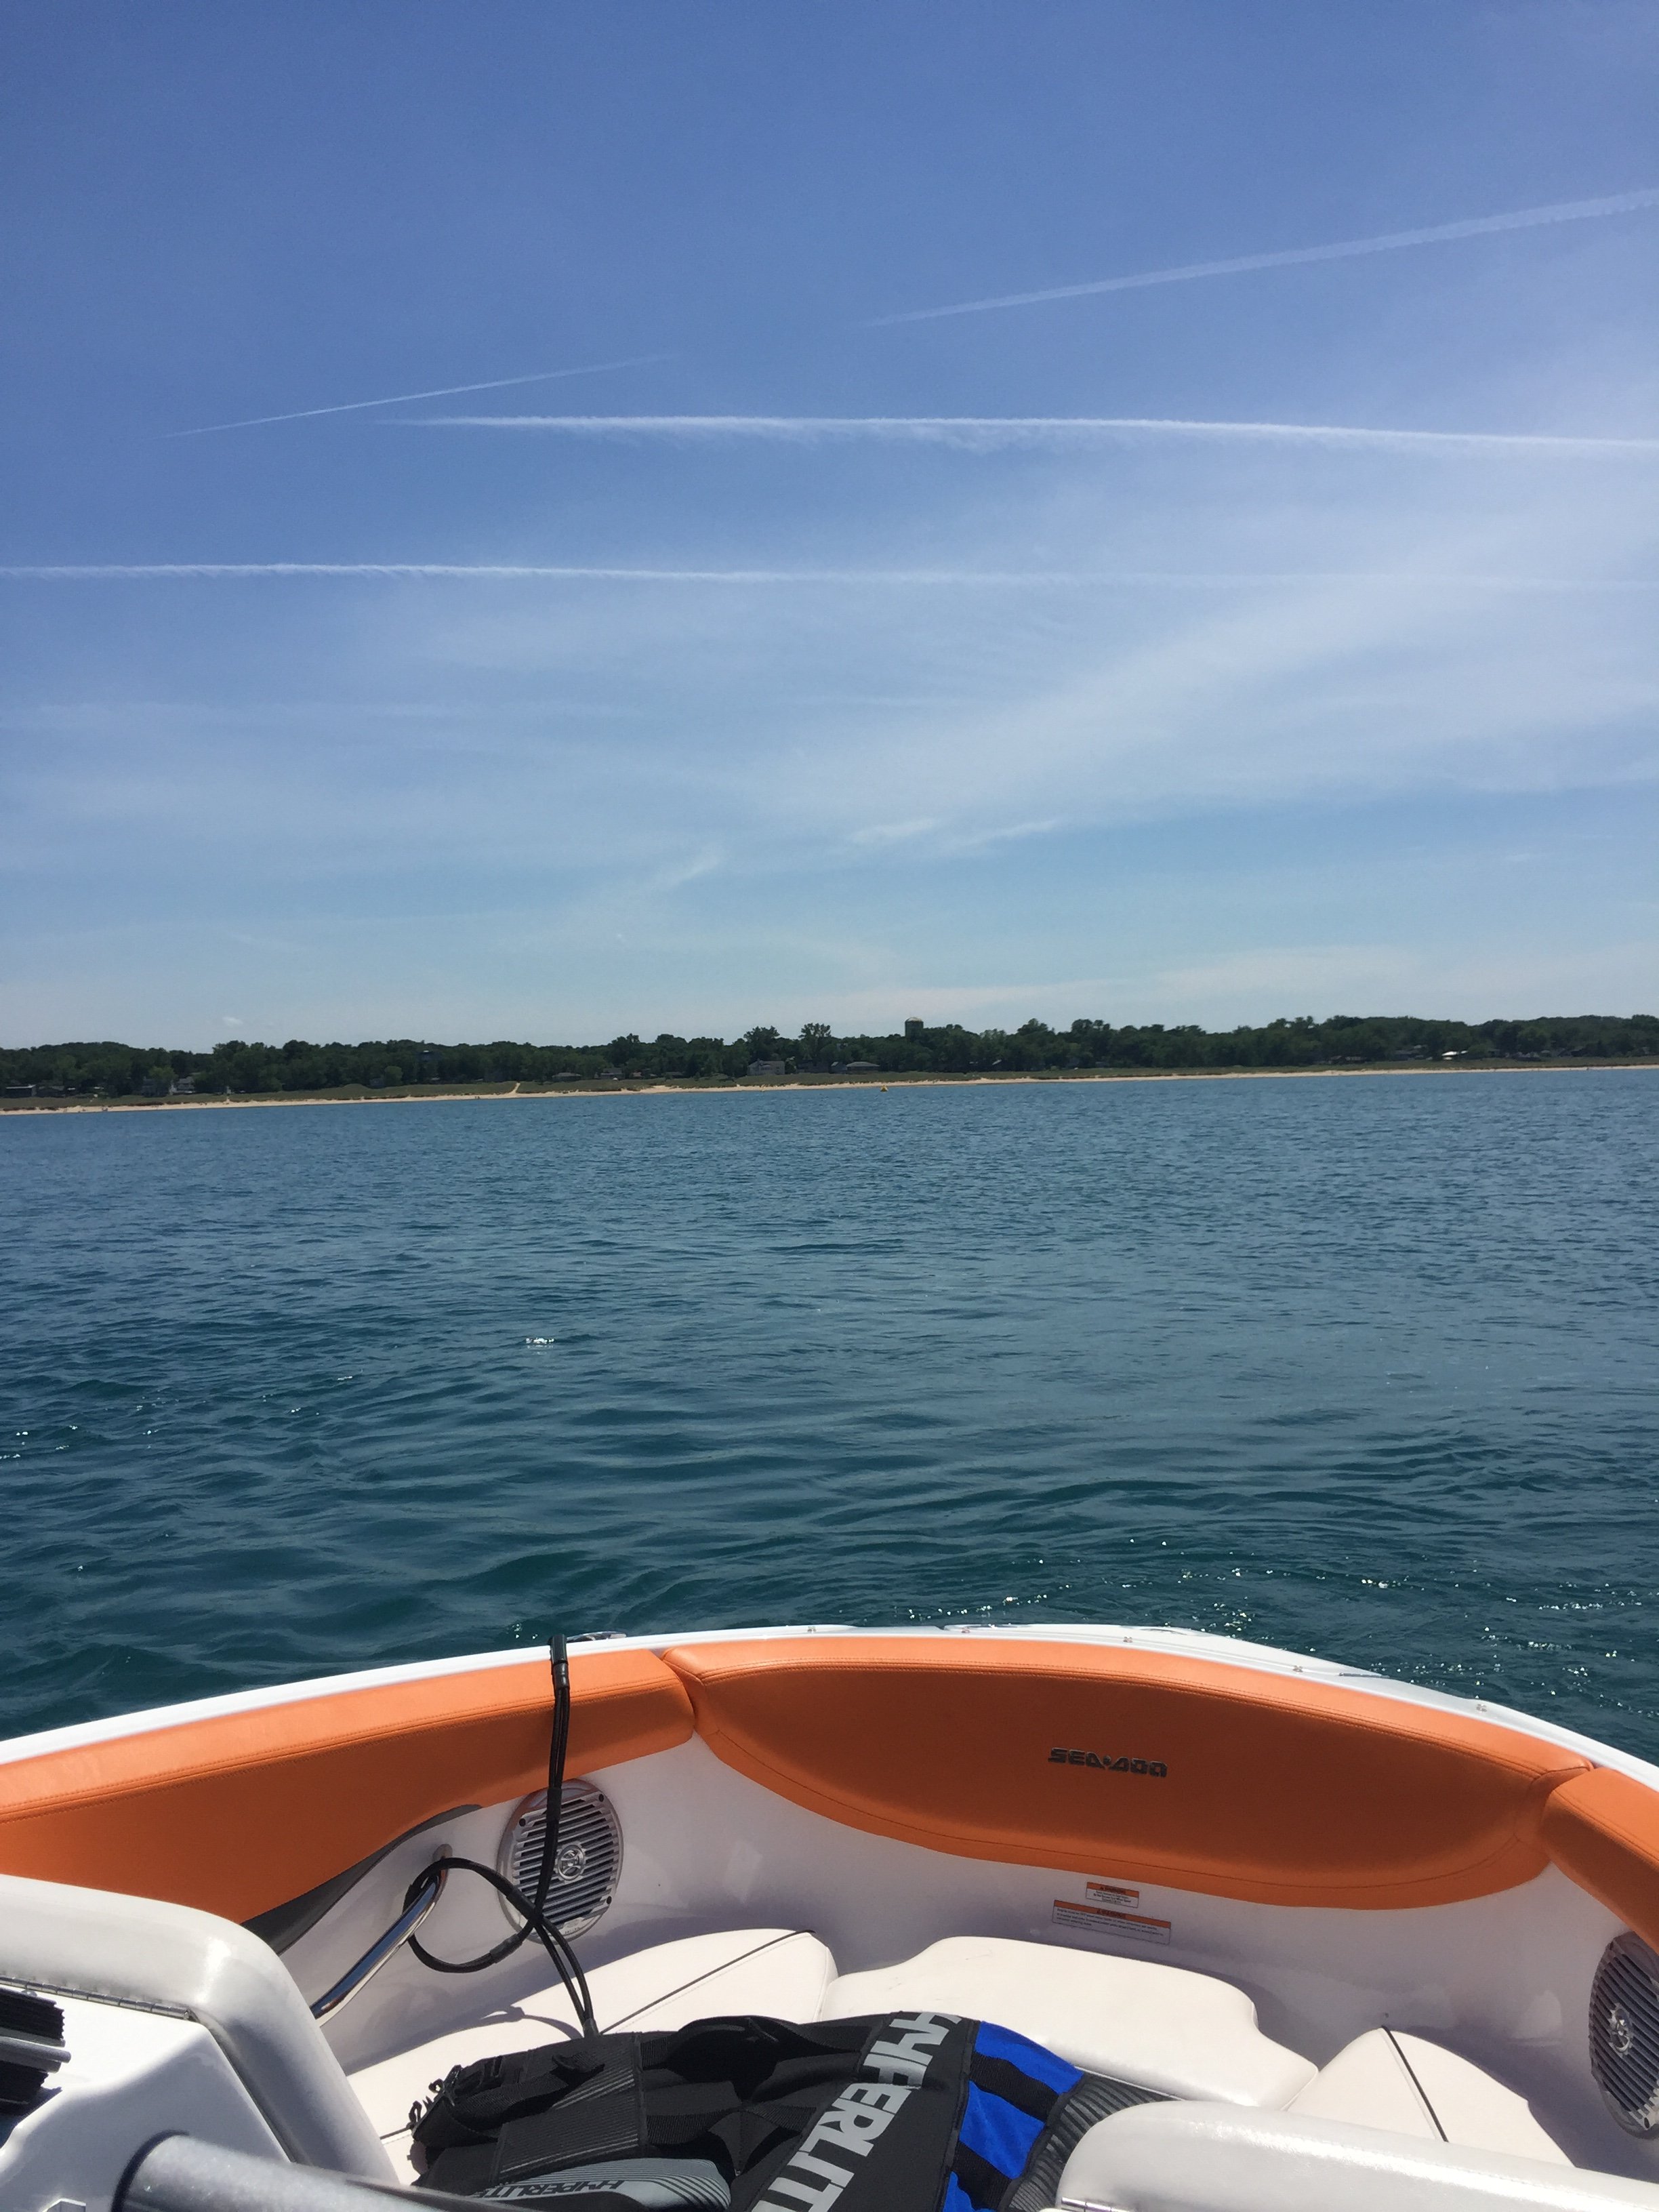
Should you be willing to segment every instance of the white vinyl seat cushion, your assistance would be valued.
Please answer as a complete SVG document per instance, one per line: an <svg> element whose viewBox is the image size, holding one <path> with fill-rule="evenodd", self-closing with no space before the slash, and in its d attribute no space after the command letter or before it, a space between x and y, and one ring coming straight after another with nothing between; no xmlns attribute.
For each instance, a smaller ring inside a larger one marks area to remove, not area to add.
<svg viewBox="0 0 1659 2212"><path fill-rule="evenodd" d="M1115 2212L1659 2212L1659 2186L1541 2160L1285 2112L1248 2111L1216 2104L1159 2102L1116 2113L1089 2130L1069 2158L1056 2192L1062 2205L1111 2206Z"/></svg>
<svg viewBox="0 0 1659 2212"><path fill-rule="evenodd" d="M1246 2106L1283 2106L1315 2079L1313 2064L1261 2032L1252 2002L1243 1991L1219 1978L1159 1964L1011 1939L963 1937L942 1940L897 1966L842 1976L830 1986L819 2016L824 2019L915 2008L949 2012L997 2023L1046 2046L1081 2069L1179 2097Z"/></svg>
<svg viewBox="0 0 1659 2212"><path fill-rule="evenodd" d="M1571 2163L1539 2124L1526 2100L1468 2061L1439 2045L1401 2031L1378 2028L1352 2041L1290 2101L1288 2111L1311 2118L1353 2123L1478 2149L1499 2151L1565 2166Z"/></svg>
<svg viewBox="0 0 1659 2212"><path fill-rule="evenodd" d="M836 1972L834 1959L823 1943L807 1931L760 1928L699 1936L655 1945L592 1970L587 1977L599 2027L603 2032L671 2030L701 2018L734 2014L757 2014L797 2021L815 2020ZM473 2025L453 2030L350 2074L350 2086L401 2174L408 2175L408 2118L410 2106L453 2067L501 2053L530 2049L576 2034L574 2014L561 1983L489 2013Z"/></svg>

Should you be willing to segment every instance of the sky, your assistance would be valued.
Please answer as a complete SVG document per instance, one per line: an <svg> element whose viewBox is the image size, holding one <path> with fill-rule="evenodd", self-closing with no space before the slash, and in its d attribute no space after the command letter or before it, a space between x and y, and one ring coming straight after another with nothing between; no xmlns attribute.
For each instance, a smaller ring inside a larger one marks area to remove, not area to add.
<svg viewBox="0 0 1659 2212"><path fill-rule="evenodd" d="M1647 0L1393 0L1387 9L1220 0L838 1L354 0L350 7L7 0L1 76L0 1042L385 1037L561 1041L935 1022L1202 1021L1405 1011L1464 1018L1659 1008L1659 15Z"/></svg>

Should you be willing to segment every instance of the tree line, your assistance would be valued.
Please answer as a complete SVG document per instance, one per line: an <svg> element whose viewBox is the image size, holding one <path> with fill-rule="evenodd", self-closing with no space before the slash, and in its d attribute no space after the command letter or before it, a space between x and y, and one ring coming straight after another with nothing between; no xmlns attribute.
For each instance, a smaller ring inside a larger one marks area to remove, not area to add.
<svg viewBox="0 0 1659 2212"><path fill-rule="evenodd" d="M738 1037L620 1035L604 1045L446 1044L408 1038L320 1045L294 1038L279 1046L232 1039L204 1052L87 1042L0 1050L0 1089L12 1095L161 1096L185 1087L203 1095L249 1096L353 1090L404 1091L426 1085L664 1079L730 1083L757 1070L787 1075L1039 1073L1096 1069L1304 1068L1442 1060L1616 1060L1659 1057L1659 1016L1585 1016L1463 1023L1404 1016L1339 1016L1319 1021L1309 1016L1212 1032L1196 1025L1126 1024L1080 1018L1060 1030L1033 1018L1012 1030L908 1021L893 1035L839 1035L825 1023L808 1023L793 1036L762 1024Z"/></svg>

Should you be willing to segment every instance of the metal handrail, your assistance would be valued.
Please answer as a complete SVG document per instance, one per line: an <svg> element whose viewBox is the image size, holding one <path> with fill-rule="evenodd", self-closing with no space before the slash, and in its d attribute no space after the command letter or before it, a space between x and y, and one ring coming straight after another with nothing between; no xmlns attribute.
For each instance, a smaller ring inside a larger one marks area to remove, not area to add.
<svg viewBox="0 0 1659 2212"><path fill-rule="evenodd" d="M310 2008L314 2020L325 2021L359 1992L422 1923L442 1894L447 1875L442 1857L434 1860L417 1879L421 1887L393 1923Z"/></svg>
<svg viewBox="0 0 1659 2212"><path fill-rule="evenodd" d="M378 2182L231 2150L179 2133L157 2137L137 2153L113 2194L112 2212L386 2212L388 2197L410 2207L412 2192L392 2181ZM477 2212L478 2200L422 2189L417 2193L422 2212Z"/></svg>

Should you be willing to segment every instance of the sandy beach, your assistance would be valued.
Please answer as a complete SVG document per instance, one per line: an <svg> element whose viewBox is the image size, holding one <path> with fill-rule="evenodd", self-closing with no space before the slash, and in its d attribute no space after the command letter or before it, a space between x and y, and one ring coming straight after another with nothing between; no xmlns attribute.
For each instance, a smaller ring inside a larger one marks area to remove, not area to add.
<svg viewBox="0 0 1659 2212"><path fill-rule="evenodd" d="M952 1075L896 1073L852 1079L828 1076L727 1081L597 1081L543 1086L507 1085L432 1086L399 1090L179 1097L0 1101L0 1114L47 1115L235 1109L279 1107L351 1106L631 1097L775 1095L799 1091L1054 1085L1329 1079L1547 1074L1659 1069L1659 1060L1622 1060L1486 1061L1462 1066L1434 1063L1346 1067L1055 1071Z"/></svg>

